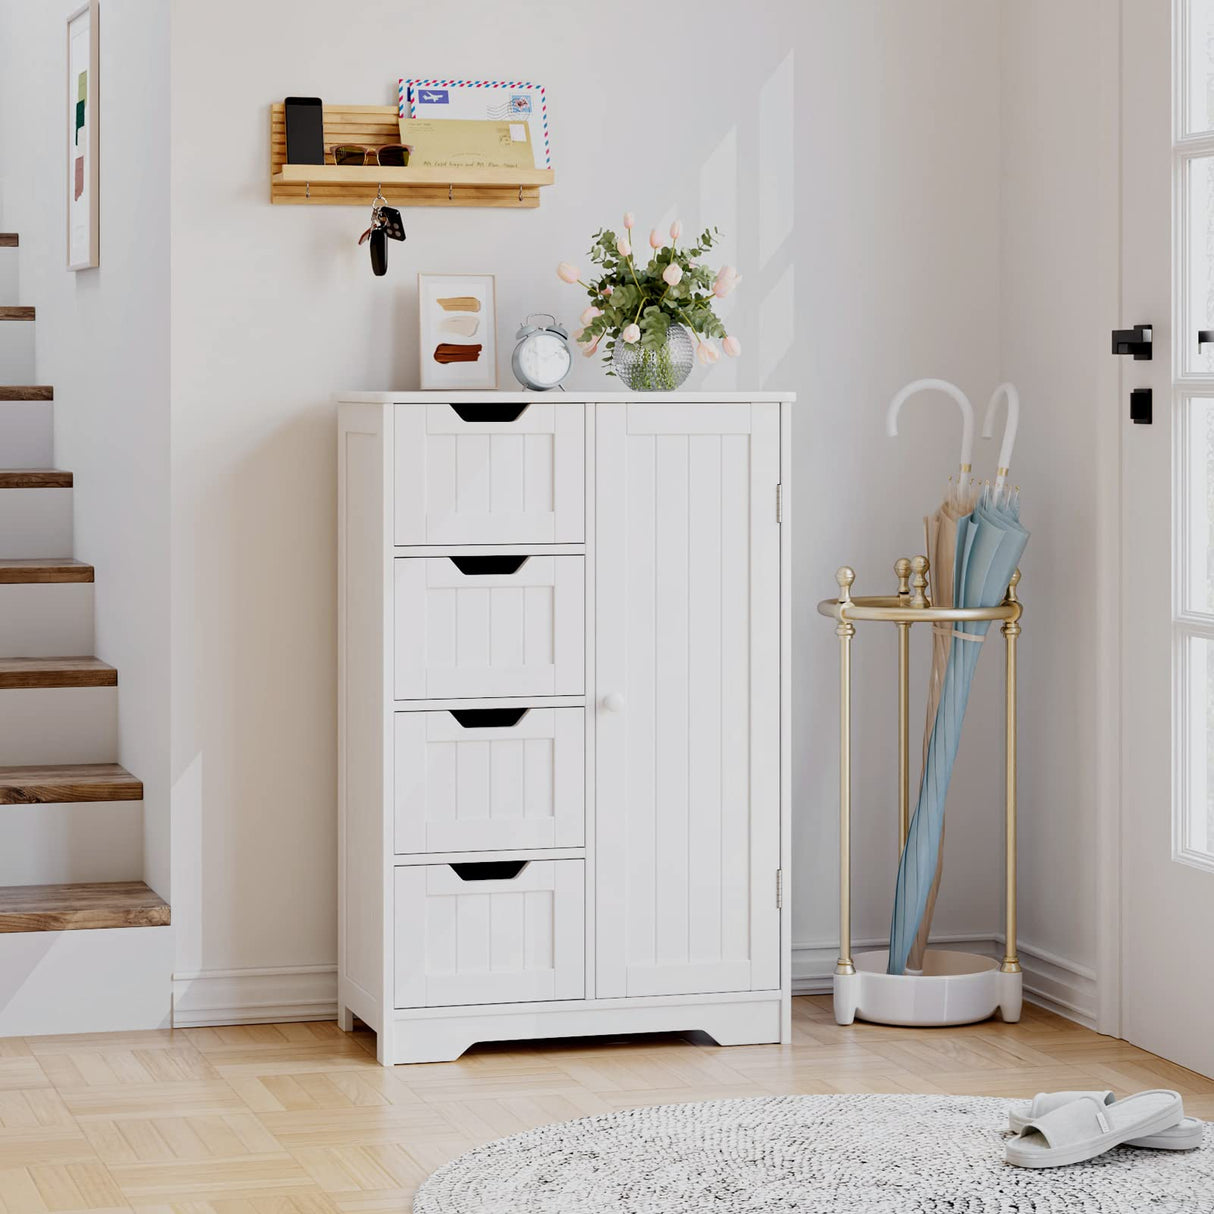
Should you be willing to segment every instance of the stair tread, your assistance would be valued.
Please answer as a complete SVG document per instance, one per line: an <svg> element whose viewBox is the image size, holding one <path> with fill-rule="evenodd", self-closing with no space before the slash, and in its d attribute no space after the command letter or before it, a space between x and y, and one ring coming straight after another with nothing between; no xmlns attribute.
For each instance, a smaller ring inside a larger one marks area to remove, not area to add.
<svg viewBox="0 0 1214 1214"><path fill-rule="evenodd" d="M69 471L54 469L31 469L0 469L0 489L7 488L70 488L73 484L73 474Z"/></svg>
<svg viewBox="0 0 1214 1214"><path fill-rule="evenodd" d="M35 321L35 308L31 306L17 306L7 305L0 307L0 321Z"/></svg>
<svg viewBox="0 0 1214 1214"><path fill-rule="evenodd" d="M21 402L36 401L53 401L53 387L45 385L16 385L5 385L0 387L0 401L17 401Z"/></svg>
<svg viewBox="0 0 1214 1214"><path fill-rule="evenodd" d="M143 783L117 764L68 764L70 765L0 767L0 805L37 804L52 804L76 802L142 800Z"/></svg>
<svg viewBox="0 0 1214 1214"><path fill-rule="evenodd" d="M91 564L68 558L10 558L0 560L0 584L59 583L90 583L94 581L94 568Z"/></svg>
<svg viewBox="0 0 1214 1214"><path fill-rule="evenodd" d="M105 686L115 686L117 682L117 669L92 656L62 657L0 658L0 689L18 689Z"/></svg>
<svg viewBox="0 0 1214 1214"><path fill-rule="evenodd" d="M0 247L19 247L19 237L17 233L10 233L0 232Z"/></svg>
<svg viewBox="0 0 1214 1214"><path fill-rule="evenodd" d="M170 921L170 906L142 881L126 882L0 887L0 933L156 926L167 925Z"/></svg>

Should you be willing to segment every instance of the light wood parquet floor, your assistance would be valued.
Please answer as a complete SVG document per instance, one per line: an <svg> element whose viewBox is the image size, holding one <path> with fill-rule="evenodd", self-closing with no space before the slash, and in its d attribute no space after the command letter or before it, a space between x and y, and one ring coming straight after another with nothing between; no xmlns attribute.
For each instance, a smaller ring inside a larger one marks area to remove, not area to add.
<svg viewBox="0 0 1214 1214"><path fill-rule="evenodd" d="M142 1214L405 1214L415 1187L435 1168L478 1143L540 1124L637 1105L770 1094L850 1092L943 1092L1027 1097L1042 1089L1173 1087L1181 1091L1191 1114L1214 1119L1214 1081L1027 1005L1020 1025L990 1023L956 1029L912 1030L832 1023L828 998L795 999L793 1045L719 1048L695 1034L480 1047L453 1063L383 1069L375 1063L371 1033L342 1034L332 1022L0 1040L0 1214L138 1211Z"/></svg>

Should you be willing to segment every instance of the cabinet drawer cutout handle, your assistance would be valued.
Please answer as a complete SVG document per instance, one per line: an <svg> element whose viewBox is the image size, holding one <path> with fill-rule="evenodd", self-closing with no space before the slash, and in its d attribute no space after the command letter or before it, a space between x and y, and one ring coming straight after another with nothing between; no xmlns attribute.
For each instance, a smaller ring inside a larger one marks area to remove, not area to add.
<svg viewBox="0 0 1214 1214"><path fill-rule="evenodd" d="M474 402L470 403L450 403L449 407L466 423L508 423L516 420L529 408L529 402L513 403L489 402Z"/></svg>
<svg viewBox="0 0 1214 1214"><path fill-rule="evenodd" d="M484 728L506 728L516 726L528 712L529 708L493 708L491 709L477 709L449 710L451 714L462 727L467 729Z"/></svg>
<svg viewBox="0 0 1214 1214"><path fill-rule="evenodd" d="M509 575L516 573L530 558L526 555L487 555L485 556L455 556L449 557L463 575L470 576Z"/></svg>
<svg viewBox="0 0 1214 1214"><path fill-rule="evenodd" d="M529 862L525 860L517 861L497 861L453 863L449 866L461 880L466 882L483 881L511 880L517 877L527 866Z"/></svg>

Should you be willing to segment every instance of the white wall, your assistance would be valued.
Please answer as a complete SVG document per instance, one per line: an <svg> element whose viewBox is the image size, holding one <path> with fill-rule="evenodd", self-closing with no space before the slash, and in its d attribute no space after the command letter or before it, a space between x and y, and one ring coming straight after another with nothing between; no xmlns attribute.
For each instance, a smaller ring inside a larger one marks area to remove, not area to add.
<svg viewBox="0 0 1214 1214"><path fill-rule="evenodd" d="M1072 963L1069 992L1060 985L1060 995L1094 1008L1092 973L1097 967L1098 816L1109 813L1107 778L1116 778L1111 763L1102 763L1100 731L1110 704L1101 659L1110 607L1101 590L1111 569L1116 585L1115 488L1110 510L1108 476L1116 477L1120 407L1108 337L1118 318L1117 7L1098 0L1018 0L1001 5L1001 182L1000 305L1003 373L1021 388L1025 421L1015 455L1014 479L1023 485L1026 521L1034 533L1023 563L1026 614L1021 685L1021 928L1026 941Z"/></svg>
<svg viewBox="0 0 1214 1214"><path fill-rule="evenodd" d="M66 16L77 4L6 0L0 8L0 150L6 227L20 233L22 303L35 305L37 382L54 385L55 462L75 474L75 556L96 565L96 655L119 668L120 762L145 782L144 874L149 885L169 896L169 551L169 364L168 275L169 228L168 7L154 0L104 0L100 22L100 140L101 266L78 274L65 270Z"/></svg>
<svg viewBox="0 0 1214 1214"><path fill-rule="evenodd" d="M551 309L570 321L584 303L552 273L558 259L582 260L590 232L633 208L644 223L718 224L728 235L724 256L746 275L729 317L746 355L690 382L797 390L795 926L803 974L832 952L835 932L835 637L812 603L832 592L835 566L855 563L861 592L891 587L893 559L921 548L918 517L937 501L956 459L958 427L948 405L915 402L898 443L883 437L883 403L906 379L945 374L981 398L998 381L998 13L994 0L768 2L748 20L727 0L599 7L535 0L509 10L489 0L468 0L459 8L301 0L289 6L218 1L174 6L172 73L173 134L172 423L174 902L182 974L253 970L244 987L275 988L278 968L303 969L305 1000L323 998L335 954L335 478L332 392L417 386L415 272L493 271L497 276L503 387L514 325L528 310ZM375 280L355 239L367 219L363 210L268 205L268 107L287 94L315 94L333 102L392 104L397 75L421 72L542 78L549 90L557 182L536 211L407 210L408 244L392 247L389 276ZM936 921L941 932L991 934L999 927L999 743L996 662L985 662L956 782L948 880ZM858 758L857 936L887 932L896 848L892 635L862 635L856 650L864 737ZM596 364L578 363L575 385L607 384ZM242 975L215 980L238 993Z"/></svg>

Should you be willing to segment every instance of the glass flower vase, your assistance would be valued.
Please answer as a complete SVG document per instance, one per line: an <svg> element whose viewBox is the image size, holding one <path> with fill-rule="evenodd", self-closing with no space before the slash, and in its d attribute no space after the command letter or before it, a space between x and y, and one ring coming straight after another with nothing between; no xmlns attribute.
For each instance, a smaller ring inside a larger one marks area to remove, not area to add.
<svg viewBox="0 0 1214 1214"><path fill-rule="evenodd" d="M693 339L689 331L681 324L670 323L664 343L656 349L642 348L640 343L628 344L617 338L612 353L612 370L629 390L641 392L677 390L686 380L694 365L695 352Z"/></svg>

